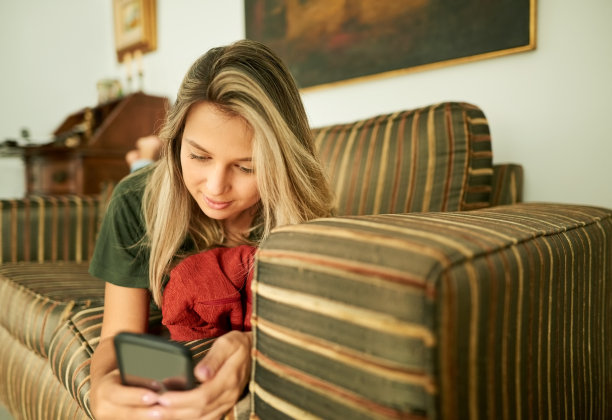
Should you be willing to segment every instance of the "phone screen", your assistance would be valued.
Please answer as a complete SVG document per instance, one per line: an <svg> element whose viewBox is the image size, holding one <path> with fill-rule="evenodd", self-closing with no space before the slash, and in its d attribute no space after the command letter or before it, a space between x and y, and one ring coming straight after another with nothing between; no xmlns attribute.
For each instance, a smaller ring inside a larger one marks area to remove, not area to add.
<svg viewBox="0 0 612 420"><path fill-rule="evenodd" d="M159 337L143 334L121 333L115 337L115 345L122 382L127 385L145 387L158 392L169 390L185 390L193 388L195 384L193 372L193 363L191 354L187 348L178 343L169 341Z"/></svg>

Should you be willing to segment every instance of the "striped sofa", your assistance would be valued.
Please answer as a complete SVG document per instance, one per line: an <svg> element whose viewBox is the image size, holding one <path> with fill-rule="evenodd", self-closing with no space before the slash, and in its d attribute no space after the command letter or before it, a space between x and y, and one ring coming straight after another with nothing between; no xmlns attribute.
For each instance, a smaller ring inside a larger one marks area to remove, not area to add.
<svg viewBox="0 0 612 420"><path fill-rule="evenodd" d="M238 417L249 411L252 419L467 418L609 418L612 414L609 392L612 388L612 210L580 205L521 203L522 171L520 165L493 165L489 129L484 113L471 104L451 102L315 130L316 144L335 190L337 216L277 229L262 246L256 258L253 369L250 393L234 412ZM89 418L89 361L99 337L103 300L103 283L87 275L87 265L108 196L93 197L36 197L0 201L0 402L19 419L76 419ZM212 342L204 340L188 343L198 358L206 352ZM159 313L152 312L151 328L159 327Z"/></svg>

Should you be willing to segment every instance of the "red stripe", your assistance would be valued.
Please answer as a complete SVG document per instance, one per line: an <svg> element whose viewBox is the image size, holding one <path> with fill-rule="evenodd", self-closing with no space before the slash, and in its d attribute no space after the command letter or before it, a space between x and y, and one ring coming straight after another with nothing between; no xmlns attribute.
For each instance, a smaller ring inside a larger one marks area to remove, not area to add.
<svg viewBox="0 0 612 420"><path fill-rule="evenodd" d="M274 361L261 353L260 351L255 349L253 352L255 360L259 359L266 364L273 366L277 370L283 372L282 377L287 378L288 377L293 378L300 382L307 384L312 388L319 390L323 395L328 394L334 394L344 400L348 401L370 413L376 413L391 418L397 418L411 420L423 420L427 418L426 416L418 415L408 412L396 410L392 408L378 404L368 399L313 376Z"/></svg>
<svg viewBox="0 0 612 420"><path fill-rule="evenodd" d="M380 271L375 268L357 267L348 263L344 263L337 261L332 261L328 259L310 255L298 255L288 254L281 251L275 251L262 249L259 252L260 257L270 257L283 258L301 261L311 264L330 267L358 274L369 276L375 276L392 282L406 285L410 285L418 289L424 290L427 286L423 279L413 277L405 273L395 275L391 273Z"/></svg>

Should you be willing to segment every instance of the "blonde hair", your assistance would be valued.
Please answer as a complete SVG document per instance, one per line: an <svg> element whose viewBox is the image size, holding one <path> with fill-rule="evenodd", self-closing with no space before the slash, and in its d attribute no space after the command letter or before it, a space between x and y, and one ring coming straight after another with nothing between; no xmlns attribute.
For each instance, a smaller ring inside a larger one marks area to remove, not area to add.
<svg viewBox="0 0 612 420"><path fill-rule="evenodd" d="M181 140L187 114L193 105L204 101L214 104L221 110L244 119L253 130L253 160L260 199L252 229L258 231L258 241L264 240L275 226L299 223L319 217L329 216L332 212L332 194L326 177L316 153L312 136L298 90L288 70L277 56L263 44L247 39L224 47L214 48L196 60L183 79L175 104L169 111L160 135L164 145L161 159L149 177L143 198L143 210L146 227L146 241L150 248L149 273L150 288L156 303L161 306L161 292L164 275L168 273L177 258L181 258L181 246L188 236L192 239L198 251L223 245L227 237L221 224L205 215L187 190L183 181L180 159Z"/></svg>

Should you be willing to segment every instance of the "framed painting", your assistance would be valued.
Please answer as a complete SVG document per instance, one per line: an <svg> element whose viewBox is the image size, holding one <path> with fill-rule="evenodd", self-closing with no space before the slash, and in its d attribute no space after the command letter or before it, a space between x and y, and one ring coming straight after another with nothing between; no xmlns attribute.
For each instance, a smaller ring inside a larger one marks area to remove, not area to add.
<svg viewBox="0 0 612 420"><path fill-rule="evenodd" d="M416 0L404 1L382 0L245 0L246 37L263 42L272 48L287 64L301 89L369 78L421 70L531 50L535 48L536 0L464 0L460 1L438 0Z"/></svg>
<svg viewBox="0 0 612 420"><path fill-rule="evenodd" d="M115 43L118 62L123 62L127 55L130 57L138 52L143 53L154 51L157 46L156 11L156 7L155 0L113 0Z"/></svg>

